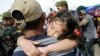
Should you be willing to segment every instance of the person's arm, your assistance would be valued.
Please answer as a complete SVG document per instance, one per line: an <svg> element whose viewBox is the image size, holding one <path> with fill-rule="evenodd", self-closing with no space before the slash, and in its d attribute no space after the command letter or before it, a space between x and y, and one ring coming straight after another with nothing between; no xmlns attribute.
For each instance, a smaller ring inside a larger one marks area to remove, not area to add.
<svg viewBox="0 0 100 56"><path fill-rule="evenodd" d="M34 43L30 40L25 39L25 36L22 36L18 38L17 43L20 47L21 45L21 47L25 53L26 55L31 56L36 56L41 54L41 52L35 47Z"/></svg>
<svg viewBox="0 0 100 56"><path fill-rule="evenodd" d="M48 45L49 46L43 47L38 47L38 49L42 52L42 56L46 56L49 52L58 52L66 50L69 50L77 46L78 44L75 40L65 39L63 40L62 40L56 43Z"/></svg>
<svg viewBox="0 0 100 56"><path fill-rule="evenodd" d="M82 26L87 24L88 22L88 20L87 19L83 19L79 24L79 26Z"/></svg>
<svg viewBox="0 0 100 56"><path fill-rule="evenodd" d="M77 46L77 42L75 40L65 39L63 40L62 40L56 43L52 44L49 45L45 47L49 52L57 52L65 50L68 50Z"/></svg>

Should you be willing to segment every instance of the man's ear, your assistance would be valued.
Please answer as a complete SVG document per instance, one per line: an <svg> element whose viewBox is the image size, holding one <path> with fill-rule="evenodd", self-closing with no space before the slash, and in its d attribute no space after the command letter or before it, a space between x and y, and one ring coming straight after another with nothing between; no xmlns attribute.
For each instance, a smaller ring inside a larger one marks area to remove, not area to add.
<svg viewBox="0 0 100 56"><path fill-rule="evenodd" d="M24 18L23 14L19 11L18 10L14 10L12 13L12 17L16 19L17 20L23 20Z"/></svg>
<svg viewBox="0 0 100 56"><path fill-rule="evenodd" d="M41 21L44 22L45 22L46 17L42 14L40 18Z"/></svg>

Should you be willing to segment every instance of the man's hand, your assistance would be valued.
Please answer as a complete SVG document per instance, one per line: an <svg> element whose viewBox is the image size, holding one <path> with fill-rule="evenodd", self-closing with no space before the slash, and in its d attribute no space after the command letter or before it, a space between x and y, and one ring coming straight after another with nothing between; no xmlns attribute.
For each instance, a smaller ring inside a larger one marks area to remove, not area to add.
<svg viewBox="0 0 100 56"><path fill-rule="evenodd" d="M41 52L35 47L34 42L33 42L30 40L25 39L25 36L22 36L18 38L17 44L22 47L23 50L27 56L37 56L41 55Z"/></svg>
<svg viewBox="0 0 100 56"><path fill-rule="evenodd" d="M38 47L38 50L41 51L42 54L39 56L47 56L48 52L49 53L48 49L45 48L47 47Z"/></svg>

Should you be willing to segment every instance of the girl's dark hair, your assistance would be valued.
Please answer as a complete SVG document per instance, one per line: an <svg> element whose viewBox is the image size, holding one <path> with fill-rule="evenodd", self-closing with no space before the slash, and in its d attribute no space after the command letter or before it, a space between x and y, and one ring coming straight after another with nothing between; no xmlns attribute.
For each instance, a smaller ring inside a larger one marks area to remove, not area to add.
<svg viewBox="0 0 100 56"><path fill-rule="evenodd" d="M78 23L77 22L73 16L70 12L67 12L63 13L59 12L58 14L57 12L56 18L57 16L60 20L64 20L68 23L66 23L66 27L68 28L69 32L73 32L76 27L78 27Z"/></svg>
<svg viewBox="0 0 100 56"><path fill-rule="evenodd" d="M66 25L70 33L72 33L77 27L78 29L78 24L75 20L71 19L68 19L67 21L67 25Z"/></svg>
<svg viewBox="0 0 100 56"><path fill-rule="evenodd" d="M66 26L68 29L69 30L64 30L64 34L63 34L57 39L64 39L65 37L71 39L76 39L77 37L78 36L74 35L74 31L77 27L78 29L78 24L76 20L74 18L70 12L66 12L62 13L57 13L56 17L57 17L61 20L65 20L66 23L67 21Z"/></svg>

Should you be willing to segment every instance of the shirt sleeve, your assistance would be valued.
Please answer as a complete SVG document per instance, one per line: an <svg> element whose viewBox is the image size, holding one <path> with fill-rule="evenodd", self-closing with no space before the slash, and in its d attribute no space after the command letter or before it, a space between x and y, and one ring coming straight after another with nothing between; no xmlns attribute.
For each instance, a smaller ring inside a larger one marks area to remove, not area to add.
<svg viewBox="0 0 100 56"><path fill-rule="evenodd" d="M88 19L83 19L81 22L82 25L86 25L88 23Z"/></svg>

